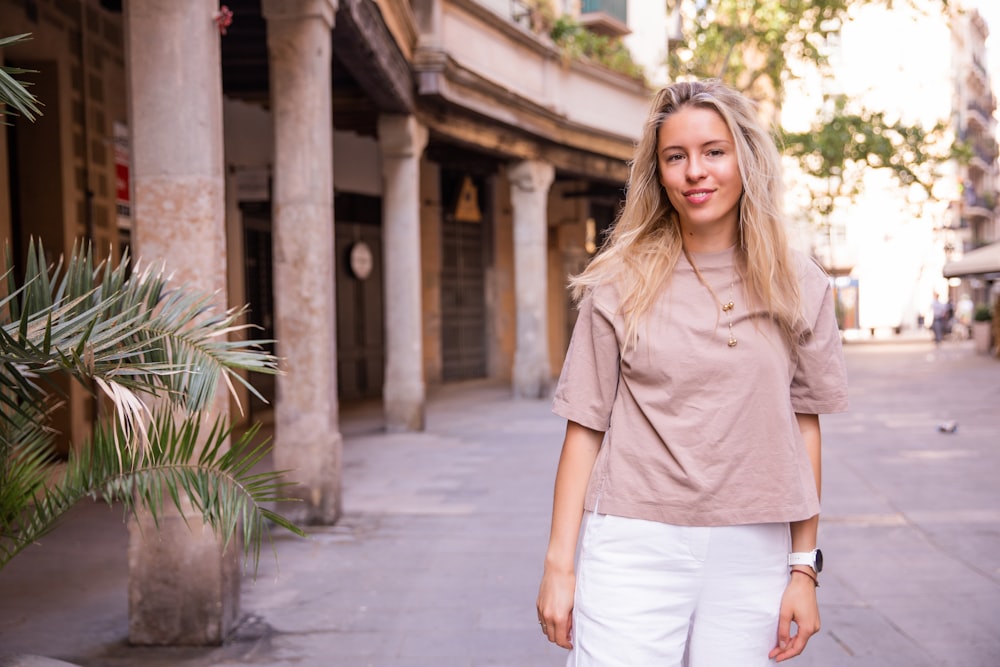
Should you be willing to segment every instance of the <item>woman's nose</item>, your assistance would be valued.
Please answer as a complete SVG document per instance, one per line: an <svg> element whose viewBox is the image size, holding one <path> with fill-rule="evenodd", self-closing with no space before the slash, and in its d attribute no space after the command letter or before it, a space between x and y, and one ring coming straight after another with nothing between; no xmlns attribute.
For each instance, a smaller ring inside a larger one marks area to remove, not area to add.
<svg viewBox="0 0 1000 667"><path fill-rule="evenodd" d="M703 161L699 158L695 157L690 157L687 162L686 177L691 181L701 180L706 174Z"/></svg>

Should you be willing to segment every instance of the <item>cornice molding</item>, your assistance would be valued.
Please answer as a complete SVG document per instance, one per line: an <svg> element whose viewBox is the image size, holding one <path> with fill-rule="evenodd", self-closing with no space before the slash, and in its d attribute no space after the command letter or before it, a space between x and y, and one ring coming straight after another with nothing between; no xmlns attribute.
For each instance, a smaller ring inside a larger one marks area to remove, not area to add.
<svg viewBox="0 0 1000 667"><path fill-rule="evenodd" d="M377 4L368 0L341 0L334 29L333 46L338 58L362 86L380 111L395 113L412 113L415 106L415 94L410 64L389 28Z"/></svg>

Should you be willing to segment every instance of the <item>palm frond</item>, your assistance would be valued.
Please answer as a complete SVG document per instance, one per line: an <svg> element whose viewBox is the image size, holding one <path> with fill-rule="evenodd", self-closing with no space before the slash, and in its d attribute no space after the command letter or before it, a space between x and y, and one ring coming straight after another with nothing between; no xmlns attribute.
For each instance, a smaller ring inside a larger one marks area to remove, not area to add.
<svg viewBox="0 0 1000 667"><path fill-rule="evenodd" d="M34 73L34 70L30 70L8 66L0 66L0 113L7 114L18 113L33 122L36 117L42 115L40 109L41 102L28 90L29 83L18 80L16 76L27 73ZM0 38L0 48L30 39L30 33L23 34ZM13 107L13 112L6 107Z"/></svg>
<svg viewBox="0 0 1000 667"><path fill-rule="evenodd" d="M232 428L223 428L219 420L204 434L200 421L223 382L234 395L237 382L262 398L238 371L278 373L277 359L260 348L261 340L228 340L229 335L246 329L243 308L220 310L213 296L191 292L182 285L171 285L163 269L128 270L127 256L116 267L106 262L95 265L90 250L77 247L67 261L48 266L43 247L31 240L23 282L15 282L8 249L7 294L0 297L0 567L48 531L71 506L86 496L121 502L128 511L149 510L155 519L169 501L182 513L193 510L229 544L238 530L243 529L244 559L252 558L255 573L261 546L271 523L303 536L302 531L266 505L285 500L284 490L293 483L283 481L282 471L254 472L253 468L269 450L265 443L254 444L255 427L231 443ZM112 413L94 432L90 441L71 450L63 475L53 480L52 435L46 428L54 393L48 378L66 374L109 397ZM152 397L163 397L156 412L147 407Z"/></svg>
<svg viewBox="0 0 1000 667"><path fill-rule="evenodd" d="M5 454L0 462L0 544L0 567L32 541L19 544L13 536L23 533L36 539L53 526L53 505L57 503L60 494L57 490L49 500L31 511L28 510L44 495L45 485L53 469L54 463L52 442L54 434L44 426L51 402L40 401L21 405L17 411L3 410L0 415L0 450Z"/></svg>
<svg viewBox="0 0 1000 667"><path fill-rule="evenodd" d="M94 267L90 252L78 249L64 268L61 260L54 268L45 266L44 249L31 241L24 282L0 300L0 312L10 316L0 320L0 362L8 363L21 382L44 373L64 372L86 382L94 379L127 421L142 426L147 421L131 397L144 393L161 395L193 412L210 405L218 389L223 383L238 400L235 385L242 385L258 398L264 399L239 371L278 373L277 358L261 349L262 342L248 338L229 340L229 335L252 327L238 322L245 316L246 308L218 309L213 295L192 293L181 286L169 287L163 268L129 272L127 256L116 268L105 262Z"/></svg>
<svg viewBox="0 0 1000 667"><path fill-rule="evenodd" d="M150 447L135 452L118 447L120 424L111 422L96 430L90 442L70 454L63 476L47 488L37 483L47 475L42 446L20 448L30 454L32 475L24 474L25 484L33 487L32 501L15 517L0 518L0 568L25 547L41 538L73 504L86 497L121 503L128 513L146 509L157 521L167 503L172 504L185 519L191 509L222 538L227 548L242 526L244 560L257 572L262 544L269 538L270 523L305 537L302 530L267 506L272 503L294 500L283 492L294 483L283 480L284 471L253 471L270 449L267 440L258 440L258 427L251 428L234 439L232 430L216 418L207 434L203 433L203 414L189 414L180 419L164 408L153 415L147 435Z"/></svg>

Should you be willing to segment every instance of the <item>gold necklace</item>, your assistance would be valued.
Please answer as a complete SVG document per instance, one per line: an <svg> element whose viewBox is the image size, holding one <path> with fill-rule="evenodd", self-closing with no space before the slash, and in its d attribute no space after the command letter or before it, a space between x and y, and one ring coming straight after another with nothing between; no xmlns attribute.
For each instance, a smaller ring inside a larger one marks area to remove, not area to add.
<svg viewBox="0 0 1000 667"><path fill-rule="evenodd" d="M734 305L733 297L736 272L735 263L733 267L729 291L729 299L725 302L721 301L713 289L703 277L687 250L685 248L684 253L692 267L699 281L710 293L715 301L720 304L722 312L726 314L729 332L729 337L727 343L728 347L732 348L737 346L738 342L734 335L732 313L733 315Z"/></svg>

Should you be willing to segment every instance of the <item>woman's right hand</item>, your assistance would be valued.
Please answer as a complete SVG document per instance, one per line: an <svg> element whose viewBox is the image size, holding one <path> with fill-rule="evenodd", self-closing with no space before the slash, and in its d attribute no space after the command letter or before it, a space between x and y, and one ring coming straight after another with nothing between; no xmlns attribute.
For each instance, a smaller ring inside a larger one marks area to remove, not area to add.
<svg viewBox="0 0 1000 667"><path fill-rule="evenodd" d="M575 590L575 573L571 570L558 570L546 567L541 582L536 607L542 631L550 641L565 649L572 649L571 637L572 627L572 614Z"/></svg>

